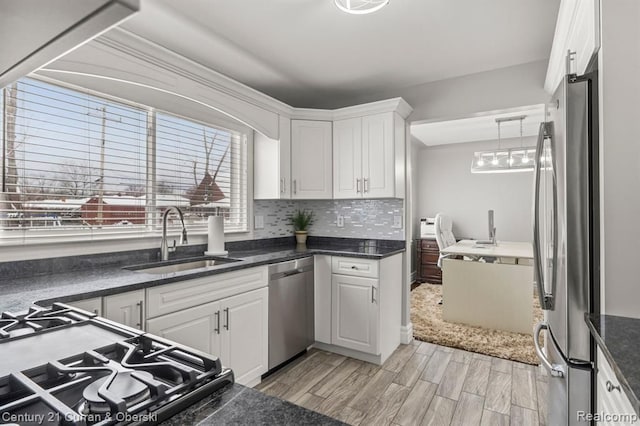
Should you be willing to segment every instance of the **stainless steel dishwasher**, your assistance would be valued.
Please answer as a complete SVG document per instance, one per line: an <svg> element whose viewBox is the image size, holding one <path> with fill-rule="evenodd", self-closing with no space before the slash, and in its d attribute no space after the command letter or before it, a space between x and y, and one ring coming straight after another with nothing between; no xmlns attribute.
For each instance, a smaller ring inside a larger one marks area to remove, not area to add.
<svg viewBox="0 0 640 426"><path fill-rule="evenodd" d="M313 257L309 257L275 264L269 267L269 370L271 370L307 349L314 341L314 268Z"/></svg>

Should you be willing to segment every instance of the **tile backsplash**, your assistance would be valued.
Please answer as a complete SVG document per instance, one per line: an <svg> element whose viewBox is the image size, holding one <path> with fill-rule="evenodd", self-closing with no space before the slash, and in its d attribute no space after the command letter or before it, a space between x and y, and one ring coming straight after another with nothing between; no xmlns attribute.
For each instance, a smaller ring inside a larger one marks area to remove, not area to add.
<svg viewBox="0 0 640 426"><path fill-rule="evenodd" d="M314 222L310 229L310 235L332 237L361 238L399 240L405 240L403 200L397 199L370 200L254 200L254 216L264 216L264 229L254 229L254 238L258 239L288 236L293 235L293 230L288 218L297 210L302 209L314 211ZM399 216L401 220L401 228L393 228L394 216ZM338 227L337 223L338 214L344 217L344 227Z"/></svg>

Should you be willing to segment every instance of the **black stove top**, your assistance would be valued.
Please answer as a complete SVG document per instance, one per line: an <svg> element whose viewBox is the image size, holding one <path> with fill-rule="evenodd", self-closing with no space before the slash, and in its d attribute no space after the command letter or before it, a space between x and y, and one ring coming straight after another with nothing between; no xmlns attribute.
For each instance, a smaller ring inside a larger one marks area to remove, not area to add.
<svg viewBox="0 0 640 426"><path fill-rule="evenodd" d="M218 358L164 339L129 328L61 304L57 304L51 309L34 309L19 315L3 314L1 326L4 333L0 339L0 359L8 361L0 363L0 423L78 425L155 424L168 418L205 396L234 381L231 370L223 368Z"/></svg>

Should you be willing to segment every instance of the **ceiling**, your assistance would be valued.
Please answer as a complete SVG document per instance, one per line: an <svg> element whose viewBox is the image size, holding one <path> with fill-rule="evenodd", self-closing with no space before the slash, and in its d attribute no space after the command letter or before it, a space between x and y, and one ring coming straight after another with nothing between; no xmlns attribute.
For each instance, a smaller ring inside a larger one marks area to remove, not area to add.
<svg viewBox="0 0 640 426"><path fill-rule="evenodd" d="M506 111L494 112L461 119L411 125L411 135L427 146L432 146L468 142L498 140L498 126L495 120L501 118L519 116L525 116L522 122L523 127L522 131L523 137L537 136L540 124L544 119L544 105L535 105L530 107L516 108ZM520 120L503 122L500 127L501 139L520 138Z"/></svg>
<svg viewBox="0 0 640 426"><path fill-rule="evenodd" d="M334 108L348 105L350 99L370 94L546 59L549 55L560 0L391 0L390 4L377 13L357 16L342 12L329 0L143 0L141 12L122 25L126 29L295 107Z"/></svg>

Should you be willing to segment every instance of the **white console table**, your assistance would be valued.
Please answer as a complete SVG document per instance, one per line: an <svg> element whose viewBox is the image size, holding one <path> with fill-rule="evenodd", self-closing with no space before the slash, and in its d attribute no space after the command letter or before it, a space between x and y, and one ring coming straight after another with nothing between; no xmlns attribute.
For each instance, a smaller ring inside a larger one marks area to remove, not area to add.
<svg viewBox="0 0 640 426"><path fill-rule="evenodd" d="M473 240L463 240L441 251L444 255L461 256L470 260L445 258L442 263L443 279L443 319L446 321L521 333L532 333L533 299L533 251L530 243L514 242L499 242L495 245L479 245ZM478 261L483 258L495 260L493 263Z"/></svg>

